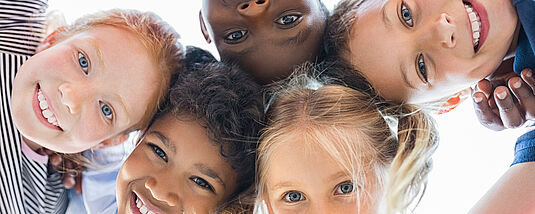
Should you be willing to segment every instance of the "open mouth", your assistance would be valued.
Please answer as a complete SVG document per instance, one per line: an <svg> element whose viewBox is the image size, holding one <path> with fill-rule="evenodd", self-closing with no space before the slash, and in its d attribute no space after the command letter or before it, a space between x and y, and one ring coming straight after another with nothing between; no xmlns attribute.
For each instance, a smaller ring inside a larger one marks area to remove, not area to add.
<svg viewBox="0 0 535 214"><path fill-rule="evenodd" d="M472 41L474 52L477 53L482 45L486 37L488 30L488 24L487 15L485 9L480 5L473 1L463 1L464 6L467 13L468 18L472 36Z"/></svg>
<svg viewBox="0 0 535 214"><path fill-rule="evenodd" d="M32 104L33 104L33 108L35 113L39 120L40 121L46 126L57 130L63 131L63 130L59 125L59 123L55 114L48 101L46 96L43 92L40 87L40 85L37 85Z"/></svg>
<svg viewBox="0 0 535 214"><path fill-rule="evenodd" d="M133 214L155 214L155 212L151 211L145 203L133 192L132 193L130 204L130 208Z"/></svg>

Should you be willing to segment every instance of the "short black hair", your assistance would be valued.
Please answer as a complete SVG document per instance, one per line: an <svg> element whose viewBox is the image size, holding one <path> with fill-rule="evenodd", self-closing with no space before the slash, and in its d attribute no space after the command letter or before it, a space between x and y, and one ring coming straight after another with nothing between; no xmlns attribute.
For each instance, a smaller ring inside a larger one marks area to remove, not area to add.
<svg viewBox="0 0 535 214"><path fill-rule="evenodd" d="M186 67L176 78L170 89L168 102L162 107L162 111L157 114L156 119L170 113L177 118L194 118L205 128L207 134L214 144L220 146L220 154L238 174L238 187L234 194L238 194L250 186L254 181L256 148L258 144L259 133L263 126L264 112L261 86L256 83L251 75L235 67L219 62L208 52L199 48L189 47L186 54Z"/></svg>

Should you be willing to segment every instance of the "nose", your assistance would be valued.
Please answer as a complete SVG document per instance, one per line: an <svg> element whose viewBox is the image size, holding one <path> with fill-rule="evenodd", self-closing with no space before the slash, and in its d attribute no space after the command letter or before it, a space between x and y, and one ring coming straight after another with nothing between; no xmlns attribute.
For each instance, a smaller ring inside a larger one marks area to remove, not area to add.
<svg viewBox="0 0 535 214"><path fill-rule="evenodd" d="M442 48L454 48L456 44L455 31L455 24L452 18L448 15L444 13L442 13L437 21L434 25L433 37L435 38L435 42L438 40Z"/></svg>
<svg viewBox="0 0 535 214"><path fill-rule="evenodd" d="M268 9L270 4L270 0L251 0L253 1L249 1L239 4L237 9L239 14L249 17L257 17L263 14Z"/></svg>
<svg viewBox="0 0 535 214"><path fill-rule="evenodd" d="M91 88L89 87L85 87L78 83L63 83L58 88L60 96L60 100L63 104L67 106L69 112L72 114L78 113L81 109L82 105L85 101L85 100L89 100Z"/></svg>
<svg viewBox="0 0 535 214"><path fill-rule="evenodd" d="M159 180L159 182L155 177L151 177L147 179L145 183L145 187L149 190L154 198L162 202L166 203L170 206L173 207L178 205L179 201L179 195L174 192L170 191L170 185L165 185L165 184L163 180Z"/></svg>

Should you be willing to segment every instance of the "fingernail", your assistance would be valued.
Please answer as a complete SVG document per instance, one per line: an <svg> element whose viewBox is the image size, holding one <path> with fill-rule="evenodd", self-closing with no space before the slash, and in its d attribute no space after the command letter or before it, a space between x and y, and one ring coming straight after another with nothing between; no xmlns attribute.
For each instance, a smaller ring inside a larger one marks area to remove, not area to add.
<svg viewBox="0 0 535 214"><path fill-rule="evenodd" d="M522 81L518 80L511 85L515 88L520 88L521 86L521 82Z"/></svg>
<svg viewBox="0 0 535 214"><path fill-rule="evenodd" d="M503 100L504 99L506 98L507 94L505 90L500 91L502 92L497 92L496 94L498 98Z"/></svg>
<svg viewBox="0 0 535 214"><path fill-rule="evenodd" d="M473 98L476 103L480 103L483 99L482 97L478 96L473 96Z"/></svg>
<svg viewBox="0 0 535 214"><path fill-rule="evenodd" d="M529 69L525 69L525 76L530 77L532 76L532 70L528 68Z"/></svg>

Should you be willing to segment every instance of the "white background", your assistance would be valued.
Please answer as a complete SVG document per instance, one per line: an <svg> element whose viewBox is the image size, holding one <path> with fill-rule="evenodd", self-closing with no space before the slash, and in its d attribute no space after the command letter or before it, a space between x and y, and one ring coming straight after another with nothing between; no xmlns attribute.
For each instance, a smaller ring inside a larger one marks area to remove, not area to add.
<svg viewBox="0 0 535 214"><path fill-rule="evenodd" d="M473 108L470 99L451 112L436 117L439 127L441 139L440 145L434 156L434 168L430 175L427 191L420 205L414 213L421 214L439 214L466 213L490 187L507 169L512 160L514 144L516 137L523 133L522 129L497 132L488 130L479 125L473 112ZM149 10L155 12L172 25L181 34L183 44L193 45L209 50L217 56L215 46L206 44L199 29L198 14L201 4L201 0L145 1L133 0L98 0L84 1L62 0L49 0L49 10L59 10L64 14L68 22L71 22L82 14L104 9L119 8L132 8L140 10ZM322 0L330 10L335 6L336 0Z"/></svg>

